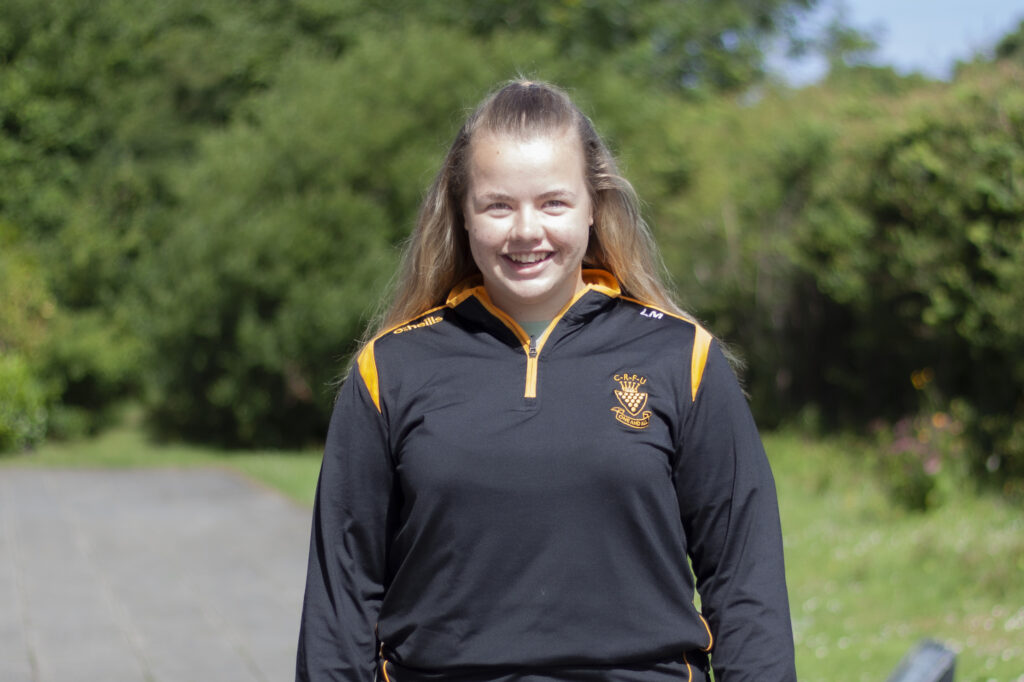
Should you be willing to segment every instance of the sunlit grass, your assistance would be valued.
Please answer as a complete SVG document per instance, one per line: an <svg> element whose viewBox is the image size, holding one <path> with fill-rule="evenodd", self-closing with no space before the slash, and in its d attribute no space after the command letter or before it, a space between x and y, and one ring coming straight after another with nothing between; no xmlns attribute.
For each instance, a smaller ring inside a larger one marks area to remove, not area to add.
<svg viewBox="0 0 1024 682"><path fill-rule="evenodd" d="M194 445L175 443L156 443L148 440L141 429L127 426L109 430L98 437L68 442L48 442L32 452L14 456L0 457L0 467L11 466L90 468L227 467L280 491L295 501L308 505L312 504L321 458L320 450L284 451L226 451Z"/></svg>
<svg viewBox="0 0 1024 682"><path fill-rule="evenodd" d="M884 681L902 657L920 638L936 638L958 651L956 682L1024 682L1024 511L998 500L965 492L926 514L908 512L890 503L870 466L864 444L804 439L793 433L766 434L765 443L775 472L783 522L790 595L800 682ZM138 428L122 427L95 438L67 443L50 443L27 455L0 457L0 476L3 466L88 467L226 467L276 489L302 504L311 505L321 456L319 451L226 452L205 447L149 442Z"/></svg>
<svg viewBox="0 0 1024 682"><path fill-rule="evenodd" d="M764 439L777 477L787 557L787 570L801 682L886 679L901 658L920 638L935 638L958 652L956 681L1024 681L1024 512L999 500L963 493L927 514L906 512L888 502L860 445L803 441L793 434L773 434Z"/></svg>

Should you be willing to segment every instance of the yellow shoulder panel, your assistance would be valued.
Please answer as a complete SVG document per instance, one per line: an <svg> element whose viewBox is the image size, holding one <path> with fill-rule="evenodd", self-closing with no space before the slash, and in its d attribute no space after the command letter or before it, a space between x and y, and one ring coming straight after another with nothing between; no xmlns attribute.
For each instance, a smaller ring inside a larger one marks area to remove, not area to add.
<svg viewBox="0 0 1024 682"><path fill-rule="evenodd" d="M374 355L374 341L370 341L362 350L359 354L357 360L358 369L363 380L378 411L381 411L380 403L378 375Z"/></svg>
<svg viewBox="0 0 1024 682"><path fill-rule="evenodd" d="M696 325L693 349L691 357L691 392L692 400L696 400L696 395L701 383L712 338L711 334L701 326Z"/></svg>

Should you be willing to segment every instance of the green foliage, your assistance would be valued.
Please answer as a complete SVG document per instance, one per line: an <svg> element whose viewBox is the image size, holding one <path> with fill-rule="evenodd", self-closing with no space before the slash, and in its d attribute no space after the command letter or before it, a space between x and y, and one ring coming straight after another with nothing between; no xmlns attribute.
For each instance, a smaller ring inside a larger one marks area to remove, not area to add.
<svg viewBox="0 0 1024 682"><path fill-rule="evenodd" d="M963 399L970 407L966 427L973 443L973 468L980 473L994 468L1011 477L1024 475L1024 451L1015 435L1024 416L1024 366L1017 352L1024 341L1024 328L1019 311L1024 303L1024 190L1019 179L1024 175L1024 100L1020 93L1024 72L1008 64L975 75L965 74L953 88L927 92L909 100L865 134L848 139L843 163L833 165L810 199L797 239L799 257L821 292L844 308L847 327L857 345L835 355L824 370L846 375L849 388L880 414L914 413L920 403L908 378L922 367L934 372L937 391L948 401Z"/></svg>
<svg viewBox="0 0 1024 682"><path fill-rule="evenodd" d="M52 321L58 311L38 262L20 240L12 226L0 222L0 341L0 452L25 449L37 444L46 433L48 416L52 401L51 391L38 368L38 348L50 338Z"/></svg>
<svg viewBox="0 0 1024 682"><path fill-rule="evenodd" d="M61 399L59 405L55 406L51 425L54 436L67 437L95 432L111 424L121 403L137 393L142 352L139 339L132 333L127 320L105 314L100 310L88 309L72 314L59 314L53 320L52 333L38 352L40 372Z"/></svg>
<svg viewBox="0 0 1024 682"><path fill-rule="evenodd" d="M875 457L882 481L893 502L909 510L924 512L942 505L951 497L955 489L969 484L964 465L966 447L962 436L964 428L962 421L943 411L902 418L890 427L880 423L876 426L878 449Z"/></svg>
<svg viewBox="0 0 1024 682"><path fill-rule="evenodd" d="M1021 21L1017 26L1016 30L1001 38L997 44L994 51L997 59L1016 59L1018 62L1024 60L1024 21Z"/></svg>
<svg viewBox="0 0 1024 682"><path fill-rule="evenodd" d="M48 336L50 322L58 310L46 281L41 265L19 237L15 228L11 225L0 222L0 291L4 292L0 300L0 352L25 352L38 347Z"/></svg>
<svg viewBox="0 0 1024 682"><path fill-rule="evenodd" d="M40 442L46 433L47 411L47 395L43 386L32 372L27 361L18 353L0 351L0 453L23 450L31 447Z"/></svg>
<svg viewBox="0 0 1024 682"><path fill-rule="evenodd" d="M168 200L162 177L168 161L188 152L198 128L226 118L233 103L256 86L272 61L266 32L225 19L231 12L224 3L200 9L187 2L149 3L15 0L4 5L0 47L0 214L21 227L42 262L48 263L45 289L54 301L53 331L35 350L37 370L61 397L61 414L79 414L74 420L56 419L57 424L94 426L91 415L104 412L137 382L132 338L125 334L123 298L132 285L132 269L140 248L155 237L153 216ZM211 36L233 31L231 42L224 42Z"/></svg>
<svg viewBox="0 0 1024 682"><path fill-rule="evenodd" d="M143 312L135 308L139 257L175 229L166 216L175 201L169 174L192 156L202 131L223 127L246 97L270 86L284 53L328 49L330 41L311 27L299 28L301 13L286 10L272 0L250 3L244 12L228 0L204 3L181 0L162 2L15 0L4 5L0 34L0 214L21 227L42 262L51 263L45 277L59 312L52 325L56 330L37 350L39 370L60 395L61 407L52 421L59 431L91 430L104 423L115 403L137 390L143 373L133 317Z"/></svg>
<svg viewBox="0 0 1024 682"><path fill-rule="evenodd" d="M454 28L485 39L504 34L526 42L539 35L551 40L556 49L553 59L574 64L577 69L609 65L638 84L690 95L704 95L735 91L764 80L764 53L769 41L787 39L799 16L814 7L818 0L762 0L756 3L733 0L682 3L671 0L636 0L627 3L620 0L520 0L423 2L418 0L366 0L333 6L333 11L324 11L322 0L309 0L308 4L330 17L334 30L344 36L342 42L356 42L359 33L406 23Z"/></svg>

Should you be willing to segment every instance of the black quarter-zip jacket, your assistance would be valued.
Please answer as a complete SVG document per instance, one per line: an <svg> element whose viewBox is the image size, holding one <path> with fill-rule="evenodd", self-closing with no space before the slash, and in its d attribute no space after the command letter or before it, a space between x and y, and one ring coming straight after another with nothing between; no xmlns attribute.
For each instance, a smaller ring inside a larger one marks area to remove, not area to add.
<svg viewBox="0 0 1024 682"><path fill-rule="evenodd" d="M447 303L379 336L364 348L337 401L327 441L314 510L310 557L298 652L297 679L363 681L464 680L468 682L699 680L709 652L718 682L794 680L793 650L774 482L753 420L729 364L710 335L697 325L622 295L614 278L601 270L584 270L585 288L535 341L491 302L481 284L470 282L454 290ZM695 573L703 614L693 605Z"/></svg>

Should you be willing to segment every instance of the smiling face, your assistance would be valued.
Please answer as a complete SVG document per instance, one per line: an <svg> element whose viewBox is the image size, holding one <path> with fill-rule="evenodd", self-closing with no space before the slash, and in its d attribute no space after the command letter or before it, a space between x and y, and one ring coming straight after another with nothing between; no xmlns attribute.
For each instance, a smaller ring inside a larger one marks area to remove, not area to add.
<svg viewBox="0 0 1024 682"><path fill-rule="evenodd" d="M550 320L582 289L581 264L588 245L589 229L593 222L593 209L585 181L583 151L577 135L572 129L520 139L514 136L480 132L471 143L467 194L463 208L472 256L483 277L485 288L494 303L516 320L523 322Z"/></svg>

